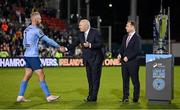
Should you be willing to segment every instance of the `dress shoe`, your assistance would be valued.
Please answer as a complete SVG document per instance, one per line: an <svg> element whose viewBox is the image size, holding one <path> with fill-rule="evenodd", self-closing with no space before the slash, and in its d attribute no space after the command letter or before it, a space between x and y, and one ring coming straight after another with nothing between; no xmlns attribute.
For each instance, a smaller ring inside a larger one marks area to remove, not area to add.
<svg viewBox="0 0 180 110"><path fill-rule="evenodd" d="M134 98L133 101L134 103L138 103L138 99Z"/></svg>
<svg viewBox="0 0 180 110"><path fill-rule="evenodd" d="M96 100L90 100L84 99L85 102L96 102Z"/></svg>
<svg viewBox="0 0 180 110"><path fill-rule="evenodd" d="M83 100L86 102L96 102L97 100L97 98L92 98L89 96L85 99Z"/></svg>
<svg viewBox="0 0 180 110"><path fill-rule="evenodd" d="M120 100L120 102L126 103L130 101L129 100L128 98L122 98L124 99Z"/></svg>

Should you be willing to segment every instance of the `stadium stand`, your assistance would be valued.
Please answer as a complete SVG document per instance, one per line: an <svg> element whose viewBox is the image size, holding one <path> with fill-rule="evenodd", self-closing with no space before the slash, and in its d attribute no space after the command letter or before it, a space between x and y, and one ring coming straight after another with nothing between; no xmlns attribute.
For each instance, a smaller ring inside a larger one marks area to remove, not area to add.
<svg viewBox="0 0 180 110"><path fill-rule="evenodd" d="M45 0L1 0L0 3L0 14L0 52L6 53L9 55L2 55L5 57L19 57L23 56L23 47L22 43L23 35L22 33L26 26L30 25L30 13L34 11L38 11L41 13L42 17L42 24L44 24L40 27L42 28L44 33L55 40L56 41L60 44L64 45L68 45L69 42L71 42L73 34L76 34L76 30L74 30L70 25L68 29L66 26L66 21L56 18L56 11L55 9L47 8L47 1ZM41 57L55 57L56 51L58 51L53 48L48 47L45 43L41 42L40 43L40 52ZM65 56L71 55L75 52L71 52L64 55L67 55Z"/></svg>

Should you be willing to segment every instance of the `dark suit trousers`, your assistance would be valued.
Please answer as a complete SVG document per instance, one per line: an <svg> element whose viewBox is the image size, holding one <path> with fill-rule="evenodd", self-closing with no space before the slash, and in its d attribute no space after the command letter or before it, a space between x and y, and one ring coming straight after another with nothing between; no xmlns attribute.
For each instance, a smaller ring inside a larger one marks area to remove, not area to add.
<svg viewBox="0 0 180 110"><path fill-rule="evenodd" d="M139 73L139 66L137 61L135 59L134 61L130 61L126 63L123 62L122 65L122 70L123 86L123 98L128 98L129 96L129 81L130 83L129 79L131 78L132 83L134 87L133 98L138 99L139 99L140 89L139 76L138 71Z"/></svg>
<svg viewBox="0 0 180 110"><path fill-rule="evenodd" d="M91 59L84 59L84 63L86 67L87 79L88 79L89 89L89 97L92 99L97 99L98 89L99 91L100 80L102 68L102 61L98 60L94 60L94 61Z"/></svg>

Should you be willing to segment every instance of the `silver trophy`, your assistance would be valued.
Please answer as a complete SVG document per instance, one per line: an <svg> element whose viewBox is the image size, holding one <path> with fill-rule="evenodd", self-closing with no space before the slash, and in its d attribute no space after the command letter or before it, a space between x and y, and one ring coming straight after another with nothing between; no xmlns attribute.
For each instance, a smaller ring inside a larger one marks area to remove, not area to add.
<svg viewBox="0 0 180 110"><path fill-rule="evenodd" d="M168 10L168 14L165 14L165 8L163 12L162 9L163 11L162 6L162 0L161 1L161 7L160 14L156 16L155 15L155 19L153 25L154 25L153 30L154 41L153 42L153 53L160 54L167 54L169 51L168 44L171 42L168 40L171 40L167 37L170 37L169 34L170 36L169 31L170 33L169 28L170 30L169 24L170 26L169 22L170 24L169 19L170 21L169 16L169 8Z"/></svg>

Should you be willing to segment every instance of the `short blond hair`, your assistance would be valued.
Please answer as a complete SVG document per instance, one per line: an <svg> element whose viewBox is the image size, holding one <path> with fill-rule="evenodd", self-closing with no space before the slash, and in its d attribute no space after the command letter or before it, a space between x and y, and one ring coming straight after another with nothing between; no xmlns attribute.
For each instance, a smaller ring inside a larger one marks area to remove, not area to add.
<svg viewBox="0 0 180 110"><path fill-rule="evenodd" d="M31 18L31 19L35 16L40 15L40 13L38 12L32 12L30 16Z"/></svg>

